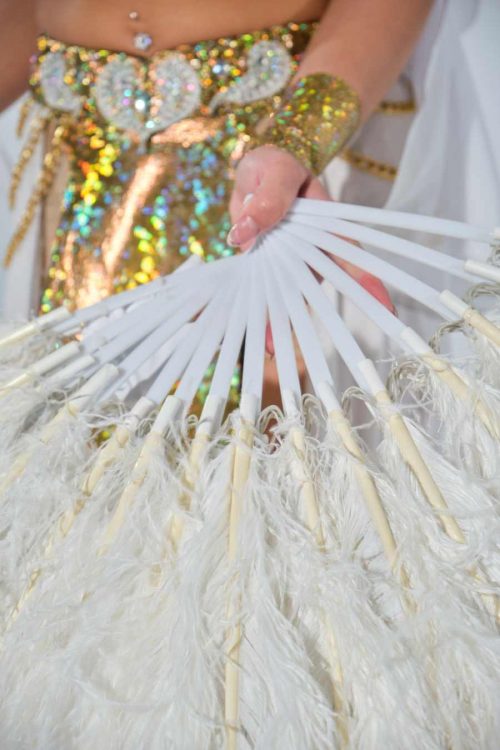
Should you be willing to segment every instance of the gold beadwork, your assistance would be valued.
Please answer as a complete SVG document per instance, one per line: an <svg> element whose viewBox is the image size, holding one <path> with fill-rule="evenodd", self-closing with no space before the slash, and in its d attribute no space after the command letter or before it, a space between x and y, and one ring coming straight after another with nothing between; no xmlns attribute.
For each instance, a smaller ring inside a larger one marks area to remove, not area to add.
<svg viewBox="0 0 500 750"><path fill-rule="evenodd" d="M331 160L342 148L356 130L360 117L360 101L358 95L343 79L322 73L317 73L303 77L290 89L281 108L272 118L268 127L253 145L274 145L287 151L297 158L313 174L320 174Z"/></svg>
<svg viewBox="0 0 500 750"><path fill-rule="evenodd" d="M12 172L9 190L9 203L10 209L14 207L16 195L25 169L31 159L38 144L47 127L48 122L53 118L53 114L47 110L34 119L31 125L28 139L21 152L18 160Z"/></svg>
<svg viewBox="0 0 500 750"><path fill-rule="evenodd" d="M397 168L393 166L364 155L350 149L345 149L340 156L355 168L379 178L393 182L397 175Z"/></svg>
<svg viewBox="0 0 500 750"><path fill-rule="evenodd" d="M27 97L23 103L20 109L19 116L16 129L16 133L17 137L21 137L28 117L32 108L34 104L34 99L31 97Z"/></svg>
<svg viewBox="0 0 500 750"><path fill-rule="evenodd" d="M381 101L375 111L378 113L386 115L393 115L410 114L416 111L416 103L412 98L407 100L395 101L388 100Z"/></svg>
<svg viewBox="0 0 500 750"><path fill-rule="evenodd" d="M66 118L62 117L59 124L56 128L48 151L44 157L42 169L37 181L35 188L32 194L16 231L9 243L4 261L4 267L8 267L12 261L15 253L25 236L31 224L36 210L38 206L45 197L50 189L61 157L63 142L66 132Z"/></svg>

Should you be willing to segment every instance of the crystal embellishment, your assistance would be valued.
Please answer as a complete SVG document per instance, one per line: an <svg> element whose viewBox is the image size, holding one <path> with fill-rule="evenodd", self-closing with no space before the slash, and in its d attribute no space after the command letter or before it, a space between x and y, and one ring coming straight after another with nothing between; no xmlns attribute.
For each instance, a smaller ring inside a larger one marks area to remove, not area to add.
<svg viewBox="0 0 500 750"><path fill-rule="evenodd" d="M80 111L82 104L81 97L76 94L65 80L67 69L65 57L61 52L50 52L45 56L40 65L40 84L44 99L46 104L53 109L76 114Z"/></svg>
<svg viewBox="0 0 500 750"><path fill-rule="evenodd" d="M134 35L134 47L139 51L143 52L148 50L152 46L153 42L152 36L145 32L141 32Z"/></svg>
<svg viewBox="0 0 500 750"><path fill-rule="evenodd" d="M144 86L141 86L142 69L140 63L131 59L121 59L117 57L109 61L103 68L97 78L94 89L94 94L99 111L108 121L121 129L134 132L140 136L144 128L144 118L141 114L147 107L144 98Z"/></svg>
<svg viewBox="0 0 500 750"><path fill-rule="evenodd" d="M194 114L200 107L202 99L200 76L184 55L174 52L155 56L149 61L117 54L110 56L97 75L92 91L99 112L111 124L134 135L141 143L145 143L154 133L164 130L175 123ZM293 61L285 47L278 42L265 41L254 44L249 53L247 70L245 74L213 97L209 105L211 112L220 104L225 102L243 105L271 96L285 87L293 71ZM63 57L57 60L57 74L62 82L64 77ZM74 96L70 88L62 93Z"/></svg>
<svg viewBox="0 0 500 750"><path fill-rule="evenodd" d="M94 94L99 111L104 118L121 129L135 133L141 141L145 141L154 133L165 129L170 125L190 115L200 106L201 96L200 92L201 88L197 74L182 55L174 53L147 66L137 60L116 58L108 62L99 74L94 89Z"/></svg>
<svg viewBox="0 0 500 750"><path fill-rule="evenodd" d="M267 98L280 91L285 87L289 80L293 69L293 62L289 53L283 45L278 42L270 41L263 41L255 44L251 49L248 56L248 65L247 72L226 89L217 93L212 99L209 106L212 113L221 103L233 103L241 105L248 104L258 100Z"/></svg>
<svg viewBox="0 0 500 750"><path fill-rule="evenodd" d="M173 54L168 57L153 64L150 69L153 94L151 102L151 118L148 126L155 131L163 130L172 124L193 114L195 110L199 108L201 101L201 88L198 75L183 56L179 54Z"/></svg>

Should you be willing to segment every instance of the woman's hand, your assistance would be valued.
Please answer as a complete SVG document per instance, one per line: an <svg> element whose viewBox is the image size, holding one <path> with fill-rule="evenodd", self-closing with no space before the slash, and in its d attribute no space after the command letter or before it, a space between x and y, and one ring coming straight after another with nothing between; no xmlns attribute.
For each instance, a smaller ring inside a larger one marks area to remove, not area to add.
<svg viewBox="0 0 500 750"><path fill-rule="evenodd" d="M274 146L262 146L244 155L237 169L234 189L230 203L230 209L233 225L228 236L228 243L234 247L240 246L243 250L249 249L260 233L269 230L283 219L298 196L329 201L329 196L319 180L311 176L307 170L295 157L283 150ZM339 258L332 256L336 263L371 294L394 313L394 308L387 290L380 280L356 266Z"/></svg>

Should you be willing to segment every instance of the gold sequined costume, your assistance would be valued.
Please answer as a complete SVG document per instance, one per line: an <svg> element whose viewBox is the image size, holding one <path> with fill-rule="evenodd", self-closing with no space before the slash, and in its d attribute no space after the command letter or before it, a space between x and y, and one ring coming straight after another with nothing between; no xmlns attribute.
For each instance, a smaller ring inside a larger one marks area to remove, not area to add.
<svg viewBox="0 0 500 750"><path fill-rule="evenodd" d="M74 309L174 270L192 252L210 261L232 252L225 239L230 226L228 203L236 164L261 119L280 106L282 95L312 34L313 24L290 24L255 33L180 46L147 59L125 54L64 44L44 36L40 36L31 79L31 91L41 110L32 120L31 131L13 180L12 199L24 165L42 132L51 132L43 168L23 221L9 249L12 256L36 205L46 196L64 158L69 164L61 213L47 257L46 276L39 306L44 313L64 303Z"/></svg>

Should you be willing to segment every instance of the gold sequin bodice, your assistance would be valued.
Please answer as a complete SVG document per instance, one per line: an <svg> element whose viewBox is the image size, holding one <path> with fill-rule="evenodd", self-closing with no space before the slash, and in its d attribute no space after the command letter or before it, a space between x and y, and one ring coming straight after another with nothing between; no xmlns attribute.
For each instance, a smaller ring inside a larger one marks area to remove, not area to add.
<svg viewBox="0 0 500 750"><path fill-rule="evenodd" d="M55 158L64 153L69 163L60 219L49 254L49 265L41 301L42 312L64 303L74 309L174 270L191 252L210 261L232 252L225 240L230 225L228 205L235 166L259 121L280 105L282 92L312 34L313 24L290 24L255 33L186 45L145 59L121 53L66 45L41 36L31 78L32 92L54 130Z"/></svg>

